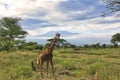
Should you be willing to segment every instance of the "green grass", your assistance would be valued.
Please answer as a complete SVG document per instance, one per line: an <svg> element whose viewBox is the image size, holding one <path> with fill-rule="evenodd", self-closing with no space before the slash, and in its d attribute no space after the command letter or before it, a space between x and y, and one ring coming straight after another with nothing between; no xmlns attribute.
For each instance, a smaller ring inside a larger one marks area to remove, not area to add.
<svg viewBox="0 0 120 80"><path fill-rule="evenodd" d="M88 50L80 49L76 50L72 49L58 49L54 50L53 55L54 56L53 58L55 70L55 73L57 80L95 80L119 80L120 78L120 48L112 49L105 49L91 50L93 49ZM3 51L5 52L0 52L0 80L35 80L35 76L36 78L36 80L41 80L40 74L35 75L31 67L31 61L34 60L37 55L39 51L31 51L33 52L28 51L24 51L8 52L10 53ZM49 72L49 76L47 79L45 76L45 80L53 80L51 69L51 67L50 65ZM44 69L43 71L46 76L46 68L44 64Z"/></svg>

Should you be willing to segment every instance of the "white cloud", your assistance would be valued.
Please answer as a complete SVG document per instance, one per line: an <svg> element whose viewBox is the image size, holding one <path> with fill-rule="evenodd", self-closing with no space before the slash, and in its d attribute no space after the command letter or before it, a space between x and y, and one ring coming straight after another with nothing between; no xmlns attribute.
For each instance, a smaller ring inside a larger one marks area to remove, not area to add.
<svg viewBox="0 0 120 80"><path fill-rule="evenodd" d="M99 22L109 21L120 20L120 18L117 18L112 16L108 16L105 18L99 17L83 20L72 20L72 15L74 18L74 16L78 17L88 13L94 11L94 7L89 7L89 9L88 10L80 11L82 10L74 11L70 11L67 13L63 13L57 10L58 4L63 1L68 1L66 0L0 0L0 17L9 16L16 17L27 18L38 19L47 21L52 24L56 24L59 26L54 27L50 26L44 27L39 27L32 30L27 30L29 34L30 35L26 38L46 39L51 37L42 37L40 36L49 32L56 31L56 32L63 31L79 33L80 34L74 34L70 36L65 36L62 38L69 39L74 39L86 37L104 37L113 35L115 33L120 31L119 24L120 26L120 23L118 22L110 24L111 23L105 23L99 24ZM118 28L117 30L111 30L111 32L106 30L112 29L114 28ZM44 11L46 14L47 15L38 15L43 13ZM40 25L44 25L47 23L41 23L43 24L39 24ZM35 24L31 26L33 27L36 26L37 24ZM95 31L99 31L97 33L93 32ZM100 2L99 2L99 4L104 4ZM100 32L103 31L104 33ZM29 27L28 25L27 27ZM39 36L41 37L38 37Z"/></svg>
<svg viewBox="0 0 120 80"><path fill-rule="evenodd" d="M62 1L66 1L64 0L0 0L0 17L7 16L13 16L22 17L26 17L24 18L31 17L27 15L30 13L34 13L32 14L37 13L42 9L43 9L47 11L49 12L47 13L55 12L55 8L58 3ZM8 7L8 8L5 7L5 3ZM32 16L31 19L33 17L34 18L36 17ZM36 19L38 17L37 15Z"/></svg>
<svg viewBox="0 0 120 80"><path fill-rule="evenodd" d="M120 25L119 21L118 23L106 24L99 24L95 22L97 21L99 21L102 19L100 18L96 18L96 20L95 19L82 21L73 21L61 23L59 25L61 26L51 27L53 26L39 28L32 30L28 30L29 35L34 36L39 36L45 34L49 32L56 31L56 32L63 31L71 32L80 33L76 35L77 34L65 37L66 38L71 39L83 37L89 37L94 36L94 37L98 36L101 37L101 36L105 37L106 35L110 35L110 36L117 32L119 32L120 30L119 25ZM105 18L110 20L113 18L108 17L110 18ZM98 31L97 33L93 31ZM111 31L106 31L109 30L110 30L111 28ZM117 30L112 30L112 29L116 29ZM101 32L103 31L104 33ZM92 21L96 21L94 22ZM91 23L92 22L94 23Z"/></svg>

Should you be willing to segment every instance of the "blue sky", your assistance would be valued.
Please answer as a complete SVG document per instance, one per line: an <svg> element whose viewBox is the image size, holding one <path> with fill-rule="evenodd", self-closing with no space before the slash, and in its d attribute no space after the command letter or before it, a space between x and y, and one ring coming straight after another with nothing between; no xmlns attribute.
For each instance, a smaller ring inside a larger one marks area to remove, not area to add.
<svg viewBox="0 0 120 80"><path fill-rule="evenodd" d="M22 19L23 20L19 23L21 24L23 29L27 31L29 33L25 39L27 40L25 41L35 41L41 44L42 44L46 43L46 39L52 38L55 34L59 32L61 34L61 38L66 39L68 42L79 45L97 43L110 43L111 36L116 33L119 32L120 32L120 17L115 17L115 15L107 15L105 18L101 17L103 11L104 12L106 10L105 5L106 4L101 1L103 0L0 0L0 18L5 17L21 17Z"/></svg>

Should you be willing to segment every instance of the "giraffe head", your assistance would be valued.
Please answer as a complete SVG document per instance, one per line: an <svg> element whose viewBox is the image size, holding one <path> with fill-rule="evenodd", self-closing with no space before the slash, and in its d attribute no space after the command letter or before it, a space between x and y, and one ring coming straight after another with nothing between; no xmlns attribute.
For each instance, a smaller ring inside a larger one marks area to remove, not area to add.
<svg viewBox="0 0 120 80"><path fill-rule="evenodd" d="M58 32L55 36L55 39L59 40L60 38L60 34Z"/></svg>

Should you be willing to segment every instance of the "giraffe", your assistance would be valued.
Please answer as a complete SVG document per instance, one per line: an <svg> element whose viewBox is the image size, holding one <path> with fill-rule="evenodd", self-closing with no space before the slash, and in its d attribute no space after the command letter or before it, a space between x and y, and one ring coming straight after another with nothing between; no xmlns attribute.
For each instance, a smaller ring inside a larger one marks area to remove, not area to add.
<svg viewBox="0 0 120 80"><path fill-rule="evenodd" d="M45 49L44 51L39 53L37 57L37 65L38 66L34 67L32 62L32 66L34 70L35 68L35 71L39 71L40 69L41 76L43 79L42 67L44 63L45 62L46 62L47 74L47 78L48 76L48 72L49 62L51 64L52 68L52 73L54 78L55 78L54 73L54 68L52 59L53 57L52 51L53 51L55 44L57 41L58 40L60 39L60 35L61 34L57 33L54 38L51 42L50 46Z"/></svg>

